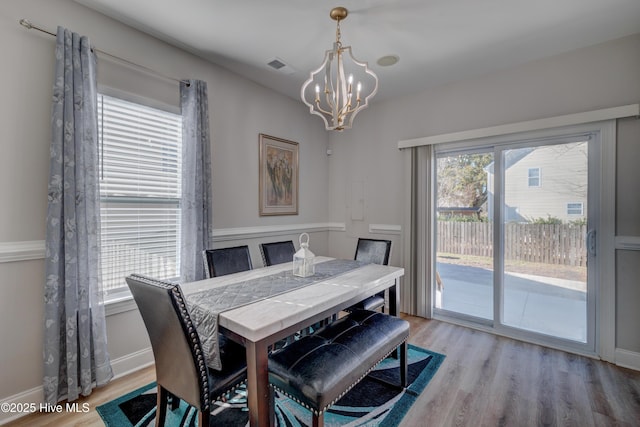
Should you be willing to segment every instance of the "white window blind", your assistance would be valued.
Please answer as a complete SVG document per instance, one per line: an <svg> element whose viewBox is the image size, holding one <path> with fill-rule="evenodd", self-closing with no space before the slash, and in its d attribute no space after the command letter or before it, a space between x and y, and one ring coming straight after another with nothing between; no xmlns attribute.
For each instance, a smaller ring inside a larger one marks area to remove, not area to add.
<svg viewBox="0 0 640 427"><path fill-rule="evenodd" d="M162 280L179 277L182 116L100 94L98 101L98 110L100 149L101 241L103 287L106 295L127 291L125 277L132 273L145 274Z"/></svg>

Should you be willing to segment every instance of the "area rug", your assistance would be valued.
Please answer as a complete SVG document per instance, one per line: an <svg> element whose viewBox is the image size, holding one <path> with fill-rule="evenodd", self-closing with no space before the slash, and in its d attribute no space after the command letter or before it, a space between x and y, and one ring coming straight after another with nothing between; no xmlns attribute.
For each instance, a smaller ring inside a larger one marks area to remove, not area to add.
<svg viewBox="0 0 640 427"><path fill-rule="evenodd" d="M325 426L332 426L389 427L397 427L418 396L425 388L446 356L409 344L408 359L408 380L410 385L403 392L385 383L397 384L399 380L398 360L390 358L383 361L363 380L343 397L325 413ZM152 383L98 407L97 410L107 427L153 426L155 422L156 404L156 384ZM240 388L224 402L216 402L212 412L214 425L229 427L243 427L248 425L248 414L246 406L246 391ZM303 427L311 425L311 415L309 411L287 397L276 394L276 416L279 427ZM177 427L197 427L197 411L182 400L179 407L173 411L168 408L166 426Z"/></svg>

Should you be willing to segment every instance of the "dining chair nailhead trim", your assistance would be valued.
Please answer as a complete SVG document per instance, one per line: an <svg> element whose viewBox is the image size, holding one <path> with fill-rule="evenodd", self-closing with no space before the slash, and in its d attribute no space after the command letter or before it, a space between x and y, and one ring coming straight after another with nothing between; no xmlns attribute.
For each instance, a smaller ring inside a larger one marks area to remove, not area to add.
<svg viewBox="0 0 640 427"><path fill-rule="evenodd" d="M193 344L192 349L192 355L196 358L196 362L199 372L199 378L201 381L200 387L202 391L201 396L201 411L209 412L212 402L223 398L225 394L235 391L239 387L247 382L246 378L242 381L226 389L218 396L212 399L209 395L208 368L202 352L198 334L189 314L184 297L178 285L157 280L143 276L134 274L129 276L138 281L163 288L171 291L174 296L179 308L178 312L187 328L188 334Z"/></svg>
<svg viewBox="0 0 640 427"><path fill-rule="evenodd" d="M230 388L225 390L226 391L221 392L221 394L215 397L212 401L217 401L222 399L225 395L234 391L247 382L247 379L246 379L239 383L238 383Z"/></svg>
<svg viewBox="0 0 640 427"><path fill-rule="evenodd" d="M201 382L200 386L201 392L201 410L208 411L210 406L209 388L207 367L200 348L199 338L195 330L195 328L188 312L184 298L178 285L156 280L146 277L133 274L131 277L139 281L166 289L171 291L177 303L179 309L178 312L189 332L192 343L192 354L196 360L195 361L199 371L198 376Z"/></svg>

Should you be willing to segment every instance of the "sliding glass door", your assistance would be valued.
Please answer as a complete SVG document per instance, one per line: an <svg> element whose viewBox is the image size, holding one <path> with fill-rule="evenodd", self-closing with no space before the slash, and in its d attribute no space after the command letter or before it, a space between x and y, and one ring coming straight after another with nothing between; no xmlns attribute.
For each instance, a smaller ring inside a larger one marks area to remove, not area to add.
<svg viewBox="0 0 640 427"><path fill-rule="evenodd" d="M593 329L595 323L593 269L587 268L589 259L594 256L596 230L593 224L597 178L591 167L598 153L596 138L588 134L522 141L502 141L480 148L438 147L436 159L435 265L434 314L484 325L509 335L531 337L538 341L554 343L572 343L577 347L593 348Z"/></svg>
<svg viewBox="0 0 640 427"><path fill-rule="evenodd" d="M505 325L564 339L587 342L587 266L588 182L588 141L532 146L502 150L504 180L502 203L503 219L503 295L502 320Z"/></svg>
<svg viewBox="0 0 640 427"><path fill-rule="evenodd" d="M436 163L437 177L437 219L436 290L435 307L469 317L486 320L493 320L493 219L487 212L488 198L492 191L488 177L487 169L493 166L494 155L492 151L485 150L480 152L468 151L448 153L437 157Z"/></svg>

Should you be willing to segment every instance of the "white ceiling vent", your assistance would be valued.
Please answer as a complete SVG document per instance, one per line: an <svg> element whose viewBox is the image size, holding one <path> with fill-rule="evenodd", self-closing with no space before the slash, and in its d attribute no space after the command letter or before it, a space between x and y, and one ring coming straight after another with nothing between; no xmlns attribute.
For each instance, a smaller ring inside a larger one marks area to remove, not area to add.
<svg viewBox="0 0 640 427"><path fill-rule="evenodd" d="M297 71L287 64L281 59L276 57L272 59L267 62L267 65L274 70L280 73L287 74L292 74L296 72L294 71Z"/></svg>

